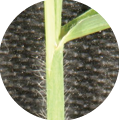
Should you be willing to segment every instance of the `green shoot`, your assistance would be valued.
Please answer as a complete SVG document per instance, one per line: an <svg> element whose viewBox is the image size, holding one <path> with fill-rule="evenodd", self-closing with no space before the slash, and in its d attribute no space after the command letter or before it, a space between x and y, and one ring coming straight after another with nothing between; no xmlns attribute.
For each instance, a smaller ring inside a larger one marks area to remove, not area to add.
<svg viewBox="0 0 119 120"><path fill-rule="evenodd" d="M45 3L45 25L46 45L46 76L47 102L47 119L50 120L64 120L65 118L64 103L65 105L64 98L64 89L63 62L63 48L65 43L74 39L88 35L102 30L106 29L110 27L107 23L97 12L92 9L89 10L85 13L71 21L62 27L61 26L61 22L62 4L62 0L46 0Z"/></svg>

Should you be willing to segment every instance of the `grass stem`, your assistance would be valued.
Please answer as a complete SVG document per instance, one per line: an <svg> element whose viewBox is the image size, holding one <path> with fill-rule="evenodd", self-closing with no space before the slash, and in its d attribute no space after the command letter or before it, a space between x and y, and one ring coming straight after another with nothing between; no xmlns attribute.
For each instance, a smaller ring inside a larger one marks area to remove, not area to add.
<svg viewBox="0 0 119 120"><path fill-rule="evenodd" d="M63 45L59 47L58 48L59 39L61 28L61 18L62 4L62 0L46 0L45 3L45 25L46 43L46 80L47 98L47 119L50 120L64 120L64 84L63 67Z"/></svg>

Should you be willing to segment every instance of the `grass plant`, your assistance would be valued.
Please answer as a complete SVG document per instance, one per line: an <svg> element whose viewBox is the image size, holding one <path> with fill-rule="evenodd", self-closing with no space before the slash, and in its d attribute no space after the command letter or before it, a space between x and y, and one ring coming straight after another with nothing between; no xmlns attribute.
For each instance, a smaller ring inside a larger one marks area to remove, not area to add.
<svg viewBox="0 0 119 120"><path fill-rule="evenodd" d="M45 25L46 45L46 76L47 102L47 119L50 120L65 120L65 111L64 88L64 84L63 57L63 52L64 44L74 39L79 38L105 29L110 28L110 27L108 24L95 10L91 9L71 21L65 25L63 26L61 26L62 16L61 18L62 10L62 4L63 0L46 0L44 6L45 4Z"/></svg>

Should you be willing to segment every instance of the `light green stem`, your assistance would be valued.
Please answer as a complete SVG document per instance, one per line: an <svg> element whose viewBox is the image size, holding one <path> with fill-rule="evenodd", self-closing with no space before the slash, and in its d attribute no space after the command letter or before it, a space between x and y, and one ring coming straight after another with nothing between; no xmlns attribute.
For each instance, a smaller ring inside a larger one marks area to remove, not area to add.
<svg viewBox="0 0 119 120"><path fill-rule="evenodd" d="M50 67L47 71L47 119L50 120L64 120L64 87L63 70L63 48L59 48L57 49L56 49L53 55L53 57L52 62Z"/></svg>
<svg viewBox="0 0 119 120"><path fill-rule="evenodd" d="M64 120L64 84L63 67L63 45L60 46L58 45L60 41L59 39L61 28L61 16L62 4L62 0L46 0L45 3L45 25L46 43L46 80L47 98L47 119L50 120Z"/></svg>

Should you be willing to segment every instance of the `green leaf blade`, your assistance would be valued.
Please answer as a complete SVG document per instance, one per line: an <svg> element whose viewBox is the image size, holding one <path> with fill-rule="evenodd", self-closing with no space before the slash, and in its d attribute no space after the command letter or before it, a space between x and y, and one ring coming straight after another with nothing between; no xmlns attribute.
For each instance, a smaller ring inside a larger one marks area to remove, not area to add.
<svg viewBox="0 0 119 120"><path fill-rule="evenodd" d="M97 14L98 14L95 10L91 9L89 10L83 14L76 18L71 21L63 26L62 26L60 38L61 38L66 35L69 30L74 26L81 20L94 15Z"/></svg>
<svg viewBox="0 0 119 120"><path fill-rule="evenodd" d="M99 31L109 28L110 28L110 27L106 21L98 14L97 14L95 15L94 15L90 17L88 17L82 20L78 23L71 29L70 29L66 35L65 37L64 35L64 43L65 43L73 39L79 38L87 35L92 34Z"/></svg>
<svg viewBox="0 0 119 120"><path fill-rule="evenodd" d="M59 43L62 44L63 44L74 39L82 37L87 35L92 34L99 31L110 28L110 26L108 24L101 15L98 14L95 10L91 9L89 10L83 14L76 18L71 21L62 27L61 31L62 29L62 31L60 35L61 42Z"/></svg>

